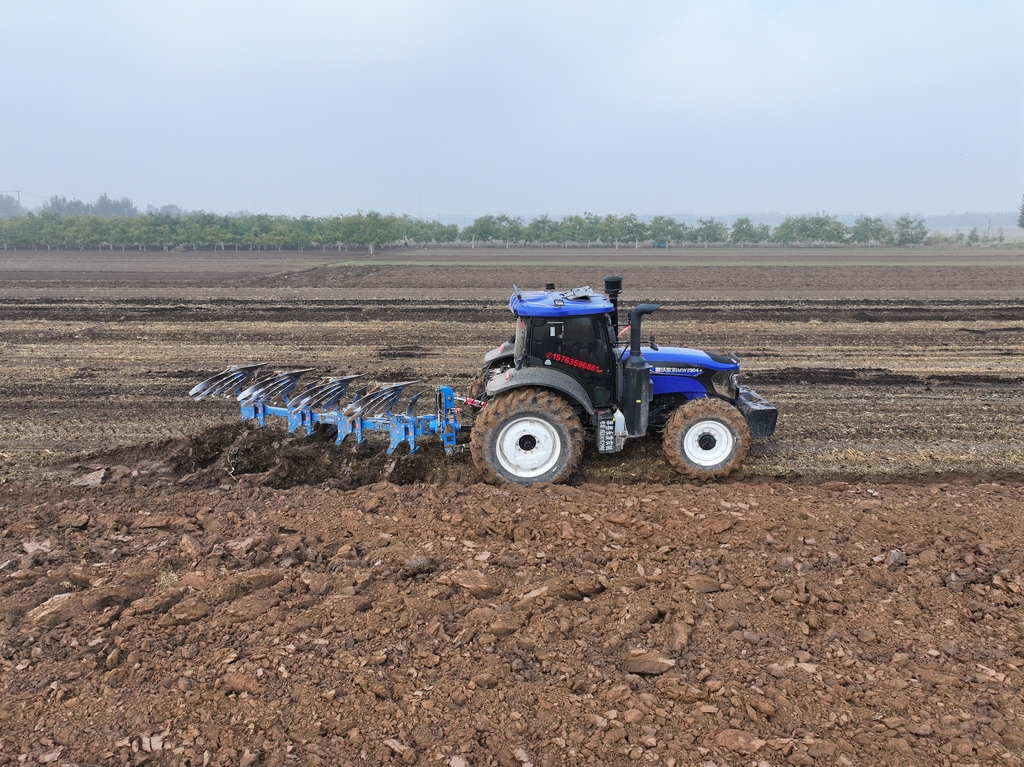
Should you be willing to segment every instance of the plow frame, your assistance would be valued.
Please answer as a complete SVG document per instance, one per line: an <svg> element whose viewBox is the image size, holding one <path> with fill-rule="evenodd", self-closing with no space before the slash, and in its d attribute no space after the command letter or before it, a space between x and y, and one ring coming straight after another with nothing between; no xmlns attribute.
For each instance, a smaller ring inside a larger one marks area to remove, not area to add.
<svg viewBox="0 0 1024 767"><path fill-rule="evenodd" d="M347 415L340 409L317 411L310 407L295 409L270 405L263 398L241 403L240 412L242 421L255 420L261 428L266 426L268 416L286 418L288 433L304 430L307 435L313 434L317 424L337 426L335 444L340 445L350 436L354 436L356 446L366 441L365 432L383 432L388 434L390 442L386 453L391 454L403 443L408 443L410 454L419 451L418 438L436 436L441 439L446 454L450 455L456 452L456 440L460 429L454 392L449 386L440 386L437 391L437 412L428 415L396 414L389 410L378 416Z"/></svg>
<svg viewBox="0 0 1024 767"><path fill-rule="evenodd" d="M415 409L422 392L412 396L404 414L395 414L392 409L406 387L416 381L381 385L373 390L360 389L351 403L343 406L339 402L351 383L362 375L327 378L296 392L300 376L314 370L310 368L279 371L262 378L257 377L264 364L231 367L197 385L189 394L197 400L213 396L232 397L240 403L240 413L242 421L254 421L261 427L266 427L268 416L286 418L288 433L303 431L308 435L315 433L318 423L338 428L335 444L340 445L352 435L357 446L365 442L367 432L385 432L389 438L388 454L392 454L403 443L407 444L410 454L418 451L420 437L435 436L439 438L447 455L458 453L457 439L460 429L458 399L451 387L442 385L436 391L435 413L416 416ZM271 404L272 400L279 400L284 406Z"/></svg>

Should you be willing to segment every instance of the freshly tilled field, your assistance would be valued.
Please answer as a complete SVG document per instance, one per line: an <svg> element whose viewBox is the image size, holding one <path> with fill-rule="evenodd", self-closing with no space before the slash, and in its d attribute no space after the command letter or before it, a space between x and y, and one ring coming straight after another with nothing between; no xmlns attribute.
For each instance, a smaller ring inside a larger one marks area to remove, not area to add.
<svg viewBox="0 0 1024 767"><path fill-rule="evenodd" d="M5 761L130 764L442 763L447 764L751 764L882 764L1021 763L1024 652L1022 534L1004 522L1018 514L1023 495L1020 483L867 485L837 482L797 487L771 482L708 485L457 486L375 484L349 491L308 486L276 491L243 481L205 491L148 486L129 476L94 489L36 488L3 509L2 661L6 724L0 737Z"/></svg>

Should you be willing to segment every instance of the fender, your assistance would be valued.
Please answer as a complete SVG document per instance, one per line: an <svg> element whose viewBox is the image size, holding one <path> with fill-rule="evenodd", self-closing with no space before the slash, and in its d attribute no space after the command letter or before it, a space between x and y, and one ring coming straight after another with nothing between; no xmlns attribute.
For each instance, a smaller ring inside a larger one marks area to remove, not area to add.
<svg viewBox="0 0 1024 767"><path fill-rule="evenodd" d="M484 363L489 366L490 364L499 360L509 359L510 361L514 356L513 344L505 343L488 351L484 356Z"/></svg>
<svg viewBox="0 0 1024 767"><path fill-rule="evenodd" d="M591 415L595 415L595 409L590 397L583 385L571 377L558 371L539 367L508 370L504 375L493 376L487 385L486 394L488 398L497 394L514 389L532 386L546 388L560 392L579 404Z"/></svg>

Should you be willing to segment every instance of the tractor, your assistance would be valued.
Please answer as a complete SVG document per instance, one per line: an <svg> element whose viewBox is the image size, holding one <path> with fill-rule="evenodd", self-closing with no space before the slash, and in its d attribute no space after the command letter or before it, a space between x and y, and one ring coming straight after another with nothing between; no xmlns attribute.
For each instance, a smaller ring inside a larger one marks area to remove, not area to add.
<svg viewBox="0 0 1024 767"><path fill-rule="evenodd" d="M492 482L562 482L578 467L585 435L592 435L600 453L620 452L626 439L646 436L649 430L662 431L667 460L684 475L697 480L723 477L739 467L752 439L773 435L778 411L752 389L738 385L739 361L735 354L723 355L685 348L659 347L653 336L642 346L641 320L661 307L645 302L631 309L627 326L620 328L618 306L623 277L615 275L604 278L604 295L586 287L558 292L551 283L541 291L521 291L514 286L509 306L516 318L515 336L486 354L479 399L485 402L471 431L471 449L476 466ZM618 343L628 330L629 346Z"/></svg>
<svg viewBox="0 0 1024 767"><path fill-rule="evenodd" d="M559 292L552 283L539 291L522 291L514 284L509 306L515 317L515 335L486 354L474 397L458 397L450 386L437 387L434 413L416 415L416 405L422 394L413 395L404 414L393 410L409 381L358 388L349 404L340 403L360 375L328 376L299 387L299 379L313 368L280 370L261 376L265 364L233 366L195 386L190 393L196 400L221 395L238 399L242 418L265 427L268 416L286 417L289 432L333 429L339 445L351 436L358 445L374 430L390 437L389 454L404 443L415 453L420 437L439 436L447 455L466 448L457 442L464 405L478 411L470 433L470 447L476 467L490 483L559 483L570 477L580 463L585 439L593 438L600 453L621 452L627 439L643 437L650 431L661 431L667 460L686 477L697 480L722 478L738 468L753 438L771 437L776 428L778 410L750 388L738 385L739 358L679 347L659 347L653 335L642 344L641 320L661 307L643 302L629 311L628 324L620 327L618 298L622 290L622 276L605 277L603 294L586 286ZM628 345L618 339L629 332Z"/></svg>

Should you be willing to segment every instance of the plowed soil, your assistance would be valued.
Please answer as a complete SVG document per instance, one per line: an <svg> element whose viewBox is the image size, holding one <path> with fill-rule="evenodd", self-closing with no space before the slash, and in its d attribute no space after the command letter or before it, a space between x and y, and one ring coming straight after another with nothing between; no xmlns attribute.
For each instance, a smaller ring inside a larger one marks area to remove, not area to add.
<svg viewBox="0 0 1024 767"><path fill-rule="evenodd" d="M923 765L1024 764L1024 552L1022 467L1024 254L1010 251L804 251L754 254L762 263L741 268L701 267L702 253L541 251L494 251L453 263L460 251L386 251L369 264L344 254L144 254L142 268L130 253L5 254L0 271L0 393L7 405L0 437L0 764L139 765L438 764ZM609 270L624 274L629 299L664 303L648 324L661 343L739 352L746 380L780 407L779 434L756 443L742 469L724 482L694 486L670 470L655 435L609 457L587 448L581 469L567 485L528 487L483 485L466 453L445 458L434 442L412 455L388 456L376 440L359 448L240 425L231 402L193 403L187 389L231 361L315 365L323 372L369 372L376 381L413 379L468 390L484 350L508 336L507 283L599 284ZM722 263L754 258L749 251L710 251Z"/></svg>

